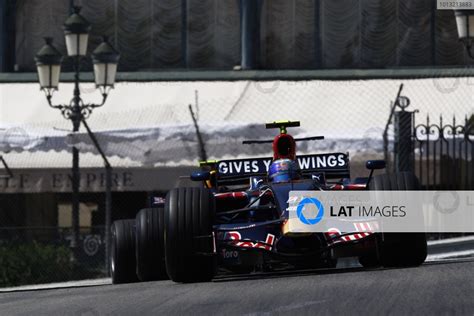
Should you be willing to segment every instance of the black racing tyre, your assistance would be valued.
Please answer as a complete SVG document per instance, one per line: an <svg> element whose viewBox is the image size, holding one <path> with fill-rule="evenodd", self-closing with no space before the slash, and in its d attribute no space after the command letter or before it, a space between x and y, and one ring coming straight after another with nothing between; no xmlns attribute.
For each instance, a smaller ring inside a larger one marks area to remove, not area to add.
<svg viewBox="0 0 474 316"><path fill-rule="evenodd" d="M337 258L333 258L331 259L327 259L324 263L324 264L323 268L336 268L338 263L338 259Z"/></svg>
<svg viewBox="0 0 474 316"><path fill-rule="evenodd" d="M381 263L376 251L374 251L374 252L360 256L358 259L359 263L365 268L376 268L381 266Z"/></svg>
<svg viewBox="0 0 474 316"><path fill-rule="evenodd" d="M148 281L168 279L164 258L164 207L159 208L147 208L140 210L136 217L136 252L137 274L140 281Z"/></svg>
<svg viewBox="0 0 474 316"><path fill-rule="evenodd" d="M384 233L378 236L377 244L379 252L377 256L378 262L374 263L389 267L398 267L419 266L425 261L427 254L427 242L425 233ZM377 175L370 181L369 190L390 191L396 190L401 191L408 191L419 190L419 182L416 176L410 172L399 172L401 173ZM374 253L368 257L370 258L374 259ZM363 262L366 258L361 257Z"/></svg>
<svg viewBox="0 0 474 316"><path fill-rule="evenodd" d="M215 269L214 242L212 233L212 229L215 213L215 201L213 195L208 189L200 188L175 188L168 193L165 206L165 256L166 268L169 278L176 282L203 282L211 280L215 273Z"/></svg>
<svg viewBox="0 0 474 316"><path fill-rule="evenodd" d="M128 283L136 282L137 280L136 272L135 253L135 220L117 220L112 224L111 231L112 239L110 257L110 276L111 274L113 284Z"/></svg>
<svg viewBox="0 0 474 316"><path fill-rule="evenodd" d="M189 178L185 177L181 177L183 178L179 178L176 183L176 188L203 188L204 186L202 181L194 181Z"/></svg>

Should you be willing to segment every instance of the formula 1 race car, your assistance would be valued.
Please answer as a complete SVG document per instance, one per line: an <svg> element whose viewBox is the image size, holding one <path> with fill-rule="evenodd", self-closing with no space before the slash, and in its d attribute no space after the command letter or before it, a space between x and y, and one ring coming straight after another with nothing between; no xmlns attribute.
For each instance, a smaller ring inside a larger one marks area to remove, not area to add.
<svg viewBox="0 0 474 316"><path fill-rule="evenodd" d="M289 269L334 268L339 257L358 257L362 267L418 266L423 263L427 254L426 237L424 233L388 233L372 232L366 227L360 229L356 226L350 231L329 231L322 233L296 233L288 231L288 203L290 191L381 190L405 191L418 189L418 179L411 173L405 172L373 176L374 169L385 169L385 161L371 160L365 164L370 171L369 176L351 181L348 154L337 153L296 156L296 142L319 140L321 136L296 139L287 133L287 128L300 126L299 122L284 121L266 124L266 128L278 128L281 132L272 140L243 141L247 144L259 144L272 143L274 157L264 158L200 162L201 170L193 173L190 177L197 185L172 189L154 208L143 209L137 214L136 219L115 221L112 226L112 239L110 263L110 272L114 283L155 280L168 278L177 282L190 282L209 281L218 274L248 273Z"/></svg>

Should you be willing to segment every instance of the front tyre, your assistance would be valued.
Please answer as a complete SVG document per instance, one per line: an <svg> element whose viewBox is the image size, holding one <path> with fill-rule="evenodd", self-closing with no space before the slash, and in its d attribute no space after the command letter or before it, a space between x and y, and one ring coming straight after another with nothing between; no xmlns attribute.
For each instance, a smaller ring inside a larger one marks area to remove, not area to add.
<svg viewBox="0 0 474 316"><path fill-rule="evenodd" d="M168 193L165 206L165 256L166 268L169 278L176 282L202 282L211 280L215 273L215 265L214 244L212 227L215 213L215 204L214 197L208 189L202 188L175 188Z"/></svg>

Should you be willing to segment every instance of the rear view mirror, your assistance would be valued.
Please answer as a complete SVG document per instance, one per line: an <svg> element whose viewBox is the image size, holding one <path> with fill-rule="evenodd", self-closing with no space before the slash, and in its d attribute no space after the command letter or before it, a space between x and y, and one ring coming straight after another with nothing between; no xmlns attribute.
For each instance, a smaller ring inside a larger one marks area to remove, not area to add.
<svg viewBox="0 0 474 316"><path fill-rule="evenodd" d="M386 166L386 162L383 160L368 160L366 163L366 168L370 170L384 169Z"/></svg>
<svg viewBox="0 0 474 316"><path fill-rule="evenodd" d="M192 181L204 181L209 180L211 175L209 171L195 171L197 172L193 172L190 177Z"/></svg>

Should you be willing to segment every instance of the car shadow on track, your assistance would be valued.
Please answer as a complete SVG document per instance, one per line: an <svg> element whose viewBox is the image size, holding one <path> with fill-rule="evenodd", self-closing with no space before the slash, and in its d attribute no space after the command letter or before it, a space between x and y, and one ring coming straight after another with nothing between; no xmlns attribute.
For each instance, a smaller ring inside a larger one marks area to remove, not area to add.
<svg viewBox="0 0 474 316"><path fill-rule="evenodd" d="M317 269L309 270L293 270L257 273L245 274L225 275L219 276L212 280L212 282L228 282L252 280L267 279L282 278L306 276L325 275L334 274L364 272L380 272L389 270L406 269L415 269L421 267L409 267L377 268L349 267L344 268ZM422 266L453 264L467 262L474 262L474 258L465 258L463 259L455 259L435 261L425 262Z"/></svg>
<svg viewBox="0 0 474 316"><path fill-rule="evenodd" d="M339 274L343 273L360 272L372 271L377 269L371 269L371 270L360 267L352 267L350 268L338 268L324 269L302 270L292 270L282 271L266 272L262 272L247 274L243 274L225 275L219 276L212 280L212 282L227 282L240 281L251 280L264 279L277 278L296 277L314 275Z"/></svg>

